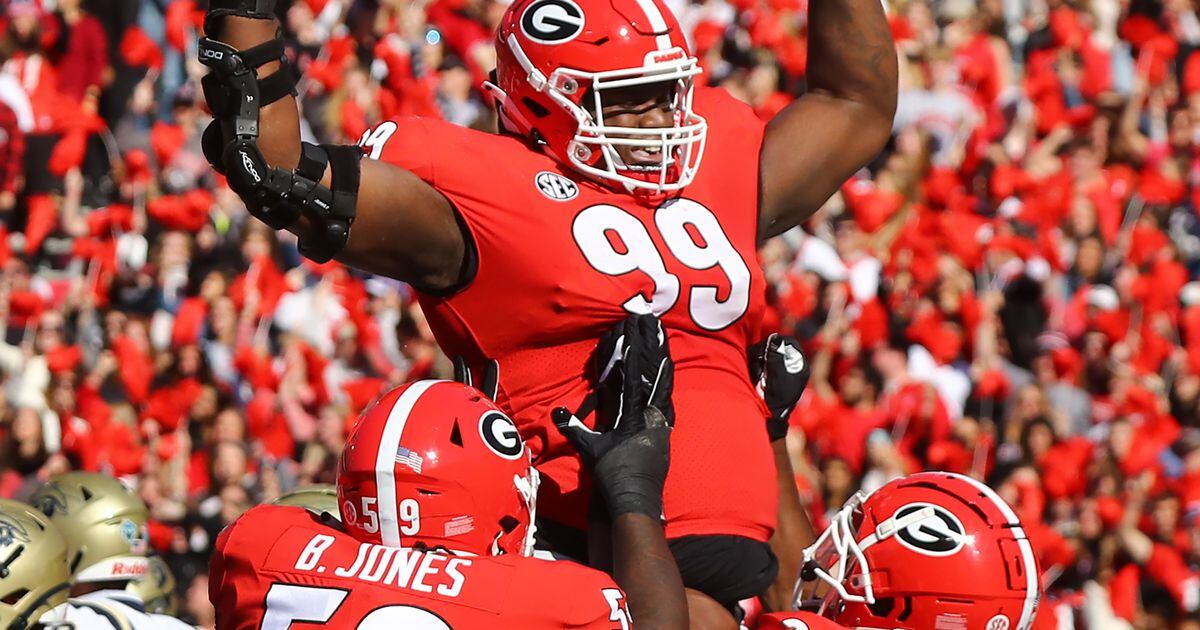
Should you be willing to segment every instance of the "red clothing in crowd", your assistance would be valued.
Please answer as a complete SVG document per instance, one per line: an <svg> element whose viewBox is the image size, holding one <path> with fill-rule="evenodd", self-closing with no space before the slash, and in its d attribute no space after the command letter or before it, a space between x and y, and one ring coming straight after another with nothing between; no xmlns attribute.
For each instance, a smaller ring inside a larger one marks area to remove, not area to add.
<svg viewBox="0 0 1200 630"><path fill-rule="evenodd" d="M66 97L76 102L82 99L89 87L102 85L104 72L108 64L109 45L107 36L101 22L94 17L84 13L73 25L68 25L63 34L65 49L58 61L57 65L60 70L57 82L58 89Z"/></svg>
<svg viewBox="0 0 1200 630"><path fill-rule="evenodd" d="M8 192L15 193L23 173L22 161L25 148L25 136L19 127L16 115L11 108L0 102L0 192Z"/></svg>

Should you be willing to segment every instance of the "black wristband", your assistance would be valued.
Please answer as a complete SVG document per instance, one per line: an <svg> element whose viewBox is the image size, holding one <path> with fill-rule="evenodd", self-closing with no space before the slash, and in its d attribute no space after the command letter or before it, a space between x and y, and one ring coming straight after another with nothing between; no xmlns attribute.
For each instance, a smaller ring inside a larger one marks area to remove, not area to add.
<svg viewBox="0 0 1200 630"><path fill-rule="evenodd" d="M789 425L787 420L772 416L767 418L766 425L769 441L774 442L786 438L789 430Z"/></svg>

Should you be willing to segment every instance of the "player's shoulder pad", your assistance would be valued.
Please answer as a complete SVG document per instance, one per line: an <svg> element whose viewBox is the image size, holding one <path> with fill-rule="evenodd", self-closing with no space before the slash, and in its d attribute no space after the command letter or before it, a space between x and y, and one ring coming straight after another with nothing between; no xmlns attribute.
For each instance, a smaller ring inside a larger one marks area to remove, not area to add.
<svg viewBox="0 0 1200 630"><path fill-rule="evenodd" d="M68 600L68 605L66 609L66 620L78 628L86 628L122 630L137 630L129 614L129 609L117 602L113 602L93 597L89 598L86 595L78 598L73 597Z"/></svg>
<svg viewBox="0 0 1200 630"><path fill-rule="evenodd" d="M366 157L390 163L410 171L422 179L436 186L448 175L466 170L473 164L481 175L488 169L505 164L505 152L526 150L519 140L461 126L439 119L407 115L395 117L381 122L364 133L359 142ZM485 154L489 160L475 159ZM475 183L481 184L488 180L480 180Z"/></svg>
<svg viewBox="0 0 1200 630"><path fill-rule="evenodd" d="M251 508L223 530L218 537L213 558L214 563L220 558L227 560L231 559L256 560L264 557L276 538L293 526L317 525L316 516L304 508L266 504L261 504Z"/></svg>
<svg viewBox="0 0 1200 630"><path fill-rule="evenodd" d="M529 598L527 605L540 607L550 619L551 627L582 628L611 628L620 614L628 615L624 594L608 574L569 560L547 560L535 558L522 558L517 575L520 582L512 592L522 599Z"/></svg>
<svg viewBox="0 0 1200 630"><path fill-rule="evenodd" d="M806 612L787 612L785 613L768 613L759 617L755 626L755 630L844 630L845 627L814 613Z"/></svg>
<svg viewBox="0 0 1200 630"><path fill-rule="evenodd" d="M739 100L722 87L698 87L694 89L693 104L695 111L706 118L710 127L736 129L740 127L750 126L756 128L762 128L765 124L749 105Z"/></svg>

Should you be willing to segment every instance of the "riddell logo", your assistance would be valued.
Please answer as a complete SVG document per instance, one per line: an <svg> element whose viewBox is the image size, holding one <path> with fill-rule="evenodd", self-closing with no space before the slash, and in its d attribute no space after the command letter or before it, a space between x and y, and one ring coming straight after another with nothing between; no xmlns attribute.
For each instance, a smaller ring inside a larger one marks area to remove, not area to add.
<svg viewBox="0 0 1200 630"><path fill-rule="evenodd" d="M656 65L681 60L686 57L685 52L680 48L676 47L665 51L654 51L647 54L644 60L644 65Z"/></svg>
<svg viewBox="0 0 1200 630"><path fill-rule="evenodd" d="M112 565L111 575L115 577L132 576L140 576L147 573L147 568L144 564L117 562Z"/></svg>

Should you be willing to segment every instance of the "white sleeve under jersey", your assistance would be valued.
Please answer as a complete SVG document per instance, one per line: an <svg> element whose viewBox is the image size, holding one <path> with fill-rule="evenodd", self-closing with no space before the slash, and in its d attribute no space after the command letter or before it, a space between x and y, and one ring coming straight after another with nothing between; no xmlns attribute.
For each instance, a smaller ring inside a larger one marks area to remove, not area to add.
<svg viewBox="0 0 1200 630"><path fill-rule="evenodd" d="M163 615L146 613L142 609L139 601L123 591L99 591L71 599L42 616L40 622L49 630L196 630L178 619Z"/></svg>

